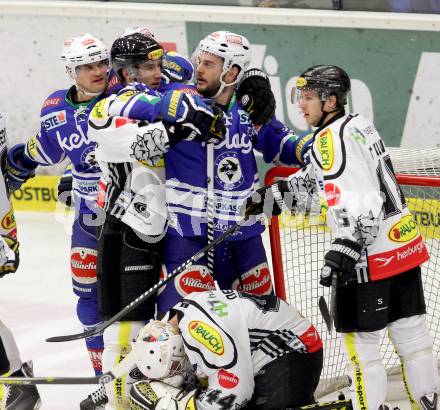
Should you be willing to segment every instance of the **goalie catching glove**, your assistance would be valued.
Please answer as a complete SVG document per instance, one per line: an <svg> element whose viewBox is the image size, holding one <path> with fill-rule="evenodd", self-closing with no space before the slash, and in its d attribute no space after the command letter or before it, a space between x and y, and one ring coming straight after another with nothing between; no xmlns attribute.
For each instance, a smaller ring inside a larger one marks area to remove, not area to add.
<svg viewBox="0 0 440 410"><path fill-rule="evenodd" d="M191 140L198 140L210 143L221 142L226 131L223 112L217 107L211 108L198 97L194 97L190 95L177 90L165 92L160 103L160 114L164 123L168 125L175 125L175 134L180 133L180 139Z"/></svg>
<svg viewBox="0 0 440 410"><path fill-rule="evenodd" d="M337 238L332 243L329 251L325 254L324 259L325 263L321 271L320 278L320 284L327 287L331 286L333 274L336 273L338 286L352 281L356 279L355 266L360 258L362 247L356 242L346 239Z"/></svg>
<svg viewBox="0 0 440 410"><path fill-rule="evenodd" d="M4 235L0 236L0 278L7 274L16 272L19 264L19 243L11 237Z"/></svg>
<svg viewBox="0 0 440 410"><path fill-rule="evenodd" d="M132 387L130 391L129 403L131 410L148 410L152 409L169 410L196 410L195 399L196 390L186 391L175 387L160 381L137 381Z"/></svg>
<svg viewBox="0 0 440 410"><path fill-rule="evenodd" d="M263 125L269 122L274 115L276 106L274 94L271 89L270 81L265 73L258 69L250 69L245 72L243 78L239 84L237 90L237 97L243 107L248 114L251 122L255 125Z"/></svg>

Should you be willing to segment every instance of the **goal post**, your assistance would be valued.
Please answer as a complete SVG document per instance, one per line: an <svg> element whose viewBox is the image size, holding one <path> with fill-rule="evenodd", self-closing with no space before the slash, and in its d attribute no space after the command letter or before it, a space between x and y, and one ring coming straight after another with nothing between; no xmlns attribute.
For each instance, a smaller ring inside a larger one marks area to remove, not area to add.
<svg viewBox="0 0 440 410"><path fill-rule="evenodd" d="M324 202L319 215L293 215L285 213L271 219L269 226L269 232L274 278L274 286L277 295L293 304L316 325L324 344L324 366L316 396L320 397L348 386L348 379L345 373L345 364L339 339L334 331L329 335L318 307L318 298L323 295L329 302L330 289L319 285L320 270L323 265L323 258L330 245L332 235L325 223L326 206ZM440 149L426 150L407 150L393 147L390 151L397 180L403 191L409 208L415 217L430 254L430 260L422 265L422 271L427 311L427 319L434 342L435 353L440 352ZM381 353L389 376L400 374L400 363L384 331L381 340ZM286 178L298 169L287 167L273 167L266 173L265 184L271 184L277 180ZM405 398L403 385L389 395L387 400Z"/></svg>

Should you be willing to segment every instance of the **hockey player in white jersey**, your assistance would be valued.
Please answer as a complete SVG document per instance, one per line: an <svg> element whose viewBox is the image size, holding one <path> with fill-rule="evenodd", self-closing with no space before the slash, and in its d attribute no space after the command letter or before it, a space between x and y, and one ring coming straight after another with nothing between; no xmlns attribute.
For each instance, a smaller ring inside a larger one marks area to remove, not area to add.
<svg viewBox="0 0 440 410"><path fill-rule="evenodd" d="M341 335L346 358L348 374L352 382L350 393L354 409L377 409L384 404L387 387L387 375L380 358L379 345L380 330L387 328L389 336L401 361L406 389L413 408L433 409L437 407L438 368L436 358L432 351L433 339L429 333L425 319L426 310L423 292L420 265L430 258L416 223L408 208L401 190L396 181L389 154L373 123L361 115L346 113L344 108L350 88L350 80L345 71L337 66L313 66L303 72L297 81L294 96L308 124L316 128L308 165L285 181L280 181L271 186L260 189L246 207L246 214L278 214L286 207L297 212L310 210L311 199L316 193L325 198L328 205L327 222L332 231L333 239L330 249L325 255L320 281L323 286L336 286L335 328Z"/></svg>
<svg viewBox="0 0 440 410"><path fill-rule="evenodd" d="M5 183L5 167L7 151L7 142L5 124L2 116L0 113L0 163L1 167L0 180L0 278L8 274L14 274L18 268L19 262L19 245L17 241L17 232L14 214L10 200L9 191ZM32 376L32 371L31 364L22 362L20 356L16 342L11 332L4 323L0 321L0 375L15 376L21 377L26 376ZM13 410L29 410L38 409L41 404L40 398L36 386L0 385L0 409Z"/></svg>
<svg viewBox="0 0 440 410"><path fill-rule="evenodd" d="M170 311L169 322L152 321L142 329L133 348L138 367L143 374L154 381L140 381L133 385L130 394L130 409L187 409L212 410L245 408L254 410L291 408L314 403L314 391L318 383L322 367L322 342L314 326L293 307L272 295L260 297L231 290L216 290L205 292L195 292L185 298ZM204 385L204 389L183 390L162 380L175 375L177 369L192 368Z"/></svg>

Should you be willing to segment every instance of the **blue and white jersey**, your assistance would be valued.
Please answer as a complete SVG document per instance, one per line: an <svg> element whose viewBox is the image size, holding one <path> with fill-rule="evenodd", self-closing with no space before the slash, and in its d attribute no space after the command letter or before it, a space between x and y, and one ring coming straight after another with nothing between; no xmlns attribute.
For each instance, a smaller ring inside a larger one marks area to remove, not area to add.
<svg viewBox="0 0 440 410"><path fill-rule="evenodd" d="M259 186L259 177L253 148L263 153L264 161L289 164L300 164L296 156L295 134L274 118L271 123L263 126L257 132L249 120L248 115L237 100L234 95L225 114L227 131L224 140L215 144L207 144L196 141L182 141L172 147L165 155L166 195L170 217L169 232L174 235L187 236L206 236L209 207L212 211L215 236L219 236L231 226L242 219L241 208L245 201ZM235 234L230 236L230 240L242 240L259 234L265 229L261 223L251 220ZM194 86L180 85L180 91L195 94ZM176 83L172 83L173 87L177 87Z"/></svg>

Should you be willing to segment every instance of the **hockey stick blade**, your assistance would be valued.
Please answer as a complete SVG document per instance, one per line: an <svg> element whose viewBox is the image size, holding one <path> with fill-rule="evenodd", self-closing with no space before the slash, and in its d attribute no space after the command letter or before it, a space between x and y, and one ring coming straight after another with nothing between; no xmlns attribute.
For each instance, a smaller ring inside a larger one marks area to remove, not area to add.
<svg viewBox="0 0 440 410"><path fill-rule="evenodd" d="M162 280L146 291L126 306L119 312L109 319L103 322L94 328L80 333L69 335L49 337L45 340L48 342L63 342L76 340L92 336L102 332L115 322L120 320L136 307L157 292L159 288L160 288L173 279L196 261L198 260L210 250L223 241L229 236L239 229L243 223L248 219L246 217L232 226L219 237L208 244L189 259L175 269Z"/></svg>
<svg viewBox="0 0 440 410"><path fill-rule="evenodd" d="M349 410L353 408L352 403L350 399L345 399L341 400L337 400L329 402L320 403L316 403L296 408L293 409L295 410L332 410L341 409Z"/></svg>
<svg viewBox="0 0 440 410"><path fill-rule="evenodd" d="M332 331L332 320L326 301L324 297L320 296L318 303L320 311L326 325L328 332L331 333Z"/></svg>

